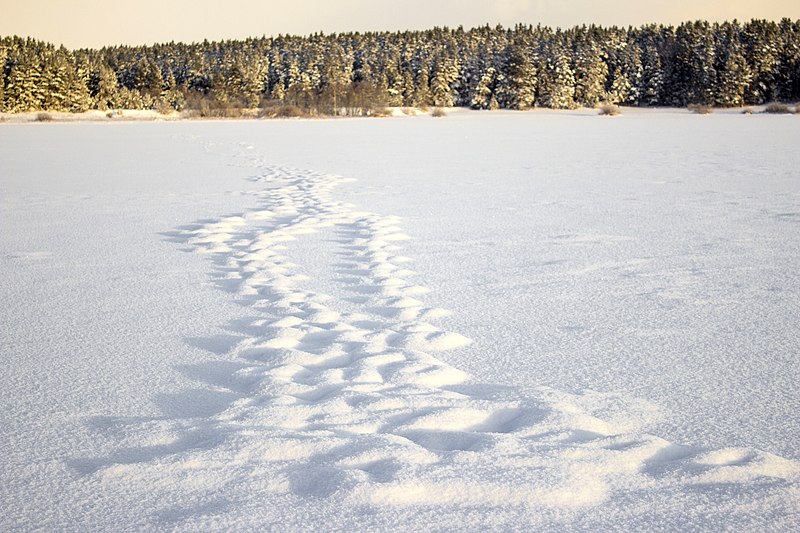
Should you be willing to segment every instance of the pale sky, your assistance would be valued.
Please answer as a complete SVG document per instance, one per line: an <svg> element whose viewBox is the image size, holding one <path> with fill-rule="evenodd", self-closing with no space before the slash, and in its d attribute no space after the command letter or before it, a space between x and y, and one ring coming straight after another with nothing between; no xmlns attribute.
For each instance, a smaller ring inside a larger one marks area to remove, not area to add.
<svg viewBox="0 0 800 533"><path fill-rule="evenodd" d="M584 23L626 26L655 22L673 25L686 20L705 19L710 21L789 18L800 19L800 0L794 0L532 0L135 0L128 2L116 0L0 0L0 36L18 35L28 36L73 48L121 44L151 44L156 42L234 39L261 35L325 33L355 31L422 29L443 26L468 28L485 24L511 26L518 23L568 27Z"/></svg>

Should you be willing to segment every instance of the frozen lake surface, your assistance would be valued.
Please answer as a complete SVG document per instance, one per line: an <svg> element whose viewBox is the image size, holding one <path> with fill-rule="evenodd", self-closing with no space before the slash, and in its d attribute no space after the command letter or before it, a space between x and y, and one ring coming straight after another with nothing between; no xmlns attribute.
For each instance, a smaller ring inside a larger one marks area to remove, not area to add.
<svg viewBox="0 0 800 533"><path fill-rule="evenodd" d="M1 529L367 529L579 529L586 528L787 530L798 525L800 438L800 327L800 161L798 117L719 113L705 117L667 110L631 111L613 119L588 112L453 112L448 117L354 120L10 125L0 128L0 344Z"/></svg>

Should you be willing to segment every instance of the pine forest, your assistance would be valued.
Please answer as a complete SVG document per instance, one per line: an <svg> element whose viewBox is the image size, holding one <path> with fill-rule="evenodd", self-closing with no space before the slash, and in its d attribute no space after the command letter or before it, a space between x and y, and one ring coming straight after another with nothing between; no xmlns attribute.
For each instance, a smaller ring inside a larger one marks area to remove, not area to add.
<svg viewBox="0 0 800 533"><path fill-rule="evenodd" d="M0 110L7 112L46 110L79 112L91 109L197 110L203 117L233 109L255 108L270 109L290 108L313 114L368 114L387 106L497 108L523 109L533 107L567 109L607 102L627 106L685 106L693 104L729 107L800 100L800 20L716 23L687 22L678 26L650 25L634 28L582 26L566 30L520 25L510 29L486 26L469 30L441 28L419 31L266 37L190 44L172 43L141 47L124 46L73 50L28 38L0 37Z"/></svg>

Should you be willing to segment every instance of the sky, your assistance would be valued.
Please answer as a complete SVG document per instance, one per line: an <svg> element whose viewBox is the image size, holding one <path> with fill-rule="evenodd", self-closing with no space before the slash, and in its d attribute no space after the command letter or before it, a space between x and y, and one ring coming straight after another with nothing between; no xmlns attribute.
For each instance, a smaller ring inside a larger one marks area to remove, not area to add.
<svg viewBox="0 0 800 533"><path fill-rule="evenodd" d="M511 26L517 23L565 27L586 23L624 26L651 23L676 24L686 20L704 19L709 21L789 18L800 19L800 1L796 0L524 0L173 0L136 0L129 2L114 0L0 0L0 36L19 35L76 48L121 44L152 44L157 42L237 39L252 36L389 30L421 29L442 26L469 28L485 24Z"/></svg>

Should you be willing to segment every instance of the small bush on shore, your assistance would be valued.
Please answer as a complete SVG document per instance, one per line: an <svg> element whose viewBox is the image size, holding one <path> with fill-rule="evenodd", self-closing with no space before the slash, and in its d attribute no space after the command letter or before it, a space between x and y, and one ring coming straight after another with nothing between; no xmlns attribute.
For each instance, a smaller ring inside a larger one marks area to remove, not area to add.
<svg viewBox="0 0 800 533"><path fill-rule="evenodd" d="M616 116L621 114L620 108L616 104L610 103L603 103L598 106L599 111L599 115L608 116Z"/></svg>
<svg viewBox="0 0 800 533"><path fill-rule="evenodd" d="M792 112L791 108L787 105L780 102L771 102L765 107L764 112L771 114L791 114Z"/></svg>
<svg viewBox="0 0 800 533"><path fill-rule="evenodd" d="M226 98L224 94L212 92L205 94L196 91L187 96L183 110L191 113L186 113L182 116L193 116L196 114L203 118L239 118L245 115L248 107L245 102L234 99Z"/></svg>
<svg viewBox="0 0 800 533"><path fill-rule="evenodd" d="M162 100L157 104L156 109L157 112L162 115L169 115L175 112L176 110L168 101Z"/></svg>
<svg viewBox="0 0 800 533"><path fill-rule="evenodd" d="M53 116L48 113L44 112L39 112L41 113L37 113L36 118L35 116L36 121L41 122L48 122L53 120Z"/></svg>
<svg viewBox="0 0 800 533"><path fill-rule="evenodd" d="M370 116L380 118L388 117L392 116L392 111L388 108L384 107L380 107L375 109L371 112Z"/></svg>
<svg viewBox="0 0 800 533"><path fill-rule="evenodd" d="M445 117L446 116L446 112L441 108L436 107L438 108L434 108L431 114L432 117L437 118Z"/></svg>
<svg viewBox="0 0 800 533"><path fill-rule="evenodd" d="M691 104L687 107L689 111L695 114L705 115L713 113L713 108L711 106L704 104Z"/></svg>
<svg viewBox="0 0 800 533"><path fill-rule="evenodd" d="M277 105L270 105L262 107L259 113L259 118L296 118L308 116L306 112L298 106L289 104L281 104Z"/></svg>

